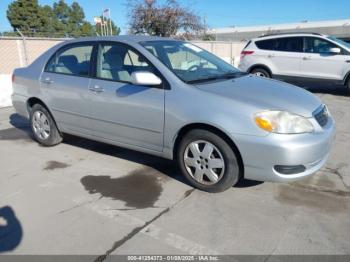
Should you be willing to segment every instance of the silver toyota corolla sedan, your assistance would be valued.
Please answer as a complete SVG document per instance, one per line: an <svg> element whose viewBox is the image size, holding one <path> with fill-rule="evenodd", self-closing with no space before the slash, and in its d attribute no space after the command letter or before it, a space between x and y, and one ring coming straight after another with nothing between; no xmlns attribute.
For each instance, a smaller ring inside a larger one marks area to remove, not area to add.
<svg viewBox="0 0 350 262"><path fill-rule="evenodd" d="M77 39L59 44L42 55L28 67L16 69L13 76L14 92L12 98L17 113L29 118L35 139L44 146L52 146L61 142L65 133L71 134L167 158L176 160L182 173L194 187L210 192L220 192L232 187L241 178L265 181L288 182L311 175L324 165L329 154L334 132L334 123L326 106L314 95L300 88L288 84L243 73L212 54L190 43L170 39L140 36L120 36Z"/></svg>

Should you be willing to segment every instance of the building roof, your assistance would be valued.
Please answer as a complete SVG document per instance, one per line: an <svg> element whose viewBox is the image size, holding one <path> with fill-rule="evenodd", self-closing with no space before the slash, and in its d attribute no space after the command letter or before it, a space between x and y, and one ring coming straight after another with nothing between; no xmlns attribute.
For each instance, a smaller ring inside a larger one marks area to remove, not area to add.
<svg viewBox="0 0 350 262"><path fill-rule="evenodd" d="M316 33L332 35L343 38L350 38L350 19L345 20L319 21L315 22L305 21L297 23L282 24L264 25L253 26L245 27L232 27L213 29L209 31L212 34L217 36L219 41L221 37L222 38L232 38L232 40L245 40L267 34L279 33L302 32L314 32Z"/></svg>

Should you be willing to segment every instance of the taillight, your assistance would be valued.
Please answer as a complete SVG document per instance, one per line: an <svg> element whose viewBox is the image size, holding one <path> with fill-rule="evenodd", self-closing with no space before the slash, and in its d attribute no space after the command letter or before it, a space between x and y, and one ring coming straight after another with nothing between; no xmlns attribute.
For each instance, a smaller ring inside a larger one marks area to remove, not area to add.
<svg viewBox="0 0 350 262"><path fill-rule="evenodd" d="M245 56L250 55L254 53L254 51L247 51L243 50L241 53L241 58L242 60Z"/></svg>
<svg viewBox="0 0 350 262"><path fill-rule="evenodd" d="M12 83L14 83L15 79L15 75L13 73L12 75Z"/></svg>

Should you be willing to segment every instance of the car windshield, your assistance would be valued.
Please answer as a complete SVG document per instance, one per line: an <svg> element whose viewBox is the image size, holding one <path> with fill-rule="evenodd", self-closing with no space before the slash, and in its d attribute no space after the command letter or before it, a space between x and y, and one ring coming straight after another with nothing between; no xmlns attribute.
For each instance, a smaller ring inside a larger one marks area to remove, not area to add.
<svg viewBox="0 0 350 262"><path fill-rule="evenodd" d="M182 80L187 83L198 83L216 80L233 78L244 74L228 63L208 52L190 43L180 41L170 40L168 41L148 41L139 43L142 45L151 53L155 56L175 74Z"/></svg>
<svg viewBox="0 0 350 262"><path fill-rule="evenodd" d="M331 36L327 38L335 42L336 42L341 45L349 49L350 49L350 43L348 43L342 40L332 36Z"/></svg>

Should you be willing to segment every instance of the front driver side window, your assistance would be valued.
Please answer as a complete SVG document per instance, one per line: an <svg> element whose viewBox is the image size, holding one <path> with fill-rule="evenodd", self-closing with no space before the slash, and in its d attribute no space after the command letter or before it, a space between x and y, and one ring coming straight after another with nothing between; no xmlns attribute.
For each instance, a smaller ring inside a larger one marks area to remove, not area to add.
<svg viewBox="0 0 350 262"><path fill-rule="evenodd" d="M99 46L99 49L97 63L97 77L102 79L111 80L122 82L131 82L131 73L138 71L148 71L152 72L152 68L150 66L143 57L124 45L118 44L103 44Z"/></svg>
<svg viewBox="0 0 350 262"><path fill-rule="evenodd" d="M318 38L311 37L307 37L305 43L305 52L308 53L315 53L322 54L329 53L330 49L333 48L338 48L338 46L328 41Z"/></svg>

